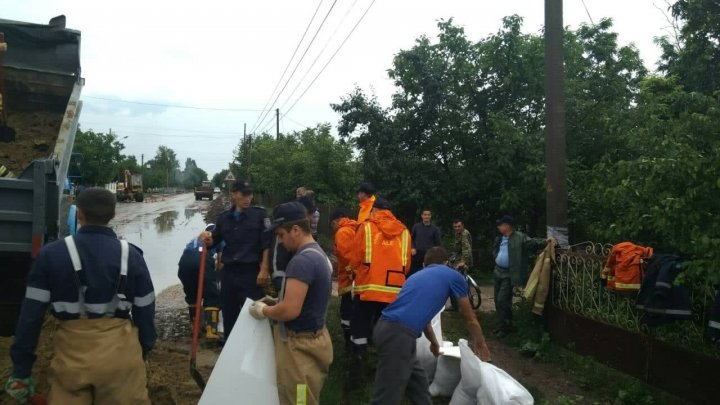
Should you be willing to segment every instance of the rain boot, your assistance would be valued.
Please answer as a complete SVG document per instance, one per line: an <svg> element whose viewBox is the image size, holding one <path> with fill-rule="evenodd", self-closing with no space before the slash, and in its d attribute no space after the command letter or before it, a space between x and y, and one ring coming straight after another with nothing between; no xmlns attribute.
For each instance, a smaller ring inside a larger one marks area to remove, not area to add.
<svg viewBox="0 0 720 405"><path fill-rule="evenodd" d="M206 338L206 342L211 343L217 343L221 337L218 331L219 308L215 307L205 307L205 322Z"/></svg>

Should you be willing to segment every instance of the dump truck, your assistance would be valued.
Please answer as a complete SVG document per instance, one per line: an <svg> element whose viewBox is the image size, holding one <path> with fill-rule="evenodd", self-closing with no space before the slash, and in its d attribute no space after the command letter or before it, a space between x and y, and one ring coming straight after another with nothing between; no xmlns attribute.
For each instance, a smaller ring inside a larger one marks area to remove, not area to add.
<svg viewBox="0 0 720 405"><path fill-rule="evenodd" d="M0 163L14 173L13 177L0 177L0 274L3 278L0 288L0 336L13 335L25 289L25 282L33 261L44 244L62 237L61 226L67 219L66 205L70 196L65 194L67 174L82 106L80 96L84 83L80 67L80 31L65 28L65 16L61 16L51 19L49 24L36 24L0 19L0 29L5 43L0 74L5 124L4 136L0 142Z"/></svg>
<svg viewBox="0 0 720 405"><path fill-rule="evenodd" d="M118 182L116 186L116 193L117 201L121 202L130 201L143 202L144 198L143 190L142 175L138 174L133 174L128 170L126 169L123 174L124 178L123 181Z"/></svg>
<svg viewBox="0 0 720 405"><path fill-rule="evenodd" d="M213 185L211 181L202 181L200 185L194 188L195 201L199 201L204 198L208 198L211 202L214 197L214 190Z"/></svg>

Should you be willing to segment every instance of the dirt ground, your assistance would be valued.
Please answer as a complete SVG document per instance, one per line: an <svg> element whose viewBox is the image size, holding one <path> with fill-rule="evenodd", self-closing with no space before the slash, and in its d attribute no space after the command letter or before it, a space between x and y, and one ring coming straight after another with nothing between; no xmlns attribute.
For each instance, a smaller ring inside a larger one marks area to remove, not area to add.
<svg viewBox="0 0 720 405"><path fill-rule="evenodd" d="M0 143L0 164L4 165L14 172L15 176L19 176L22 172L33 160L50 156L55 146L56 140L63 117L62 114L43 112L13 112L8 114L8 125L16 130L16 141L8 143Z"/></svg>

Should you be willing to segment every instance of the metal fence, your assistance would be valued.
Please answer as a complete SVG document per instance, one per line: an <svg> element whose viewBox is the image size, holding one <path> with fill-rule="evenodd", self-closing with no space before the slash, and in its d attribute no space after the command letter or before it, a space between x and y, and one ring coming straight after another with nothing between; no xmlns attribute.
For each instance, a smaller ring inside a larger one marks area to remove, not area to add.
<svg viewBox="0 0 720 405"><path fill-rule="evenodd" d="M556 260L556 266L553 273L553 287L551 291L552 304L558 309L633 332L653 337L671 344L720 358L720 348L704 340L710 313L715 297L714 289L709 283L699 282L691 282L691 290L692 316L691 320L679 321L651 328L643 320L643 313L635 307L636 294L624 294L610 291L602 286L600 280L601 271L613 245L587 242L574 246L569 250L559 251Z"/></svg>

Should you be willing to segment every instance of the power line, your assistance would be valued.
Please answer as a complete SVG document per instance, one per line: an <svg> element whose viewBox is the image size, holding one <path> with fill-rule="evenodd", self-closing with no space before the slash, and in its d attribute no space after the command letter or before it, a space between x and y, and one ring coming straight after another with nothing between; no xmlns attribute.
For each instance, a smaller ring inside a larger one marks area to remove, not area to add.
<svg viewBox="0 0 720 405"><path fill-rule="evenodd" d="M109 125L109 124L97 121L86 121L81 119L81 126L86 126L90 127L93 125L99 125L103 127L114 128L123 128L156 131L163 131L184 132L188 133L211 134L217 134L215 135L223 134L228 135L241 136L242 132L223 131L190 129L163 127L155 127L133 126L121 124L117 125Z"/></svg>
<svg viewBox="0 0 720 405"><path fill-rule="evenodd" d="M283 72L279 78L273 90L267 100L263 108L263 110L267 108L275 92L278 88L298 51L318 12L324 1L325 0L321 0L318 5L299 41L296 46L296 47ZM254 130L260 120L262 113L258 115L258 117L253 125Z"/></svg>
<svg viewBox="0 0 720 405"><path fill-rule="evenodd" d="M291 107L284 112L282 116L284 118L297 104L312 86L332 61L339 52L356 29L363 20L370 10L374 4L376 0L372 0L372 1L368 7L354 26L336 50L318 73L313 79L305 90L301 94L291 106Z"/></svg>
<svg viewBox="0 0 720 405"><path fill-rule="evenodd" d="M283 116L283 118L288 120L295 124L300 126L304 128L308 128L308 126L293 119L288 116Z"/></svg>
<svg viewBox="0 0 720 405"><path fill-rule="evenodd" d="M272 110L285 89L286 89L290 81L294 75L307 54L314 41L317 37L332 11L337 3L337 0L334 0L325 16L324 17L316 31L296 65L280 91L277 95L270 108ZM262 127L264 122L269 115L269 110L265 114L265 118L261 119L260 123L257 127Z"/></svg>
<svg viewBox="0 0 720 405"><path fill-rule="evenodd" d="M93 96L83 96L83 98L95 99L100 100L123 103L132 104L151 106L164 107L171 108L192 109L199 110L222 111L247 112L260 112L265 110L254 109L234 108L223 108L205 107L182 105L167 104L125 100L108 98Z"/></svg>
<svg viewBox="0 0 720 405"><path fill-rule="evenodd" d="M301 78L288 96L283 104L279 107L281 111L285 109L284 108L290 101L304 81L310 73L317 62L323 54L339 30L342 26L347 17L355 6L359 0L354 0L341 19L333 32L325 43L322 48L305 73Z"/></svg>
<svg viewBox="0 0 720 405"><path fill-rule="evenodd" d="M585 10L592 25L595 26L595 24L588 9L584 0L581 0L583 6Z"/></svg>

